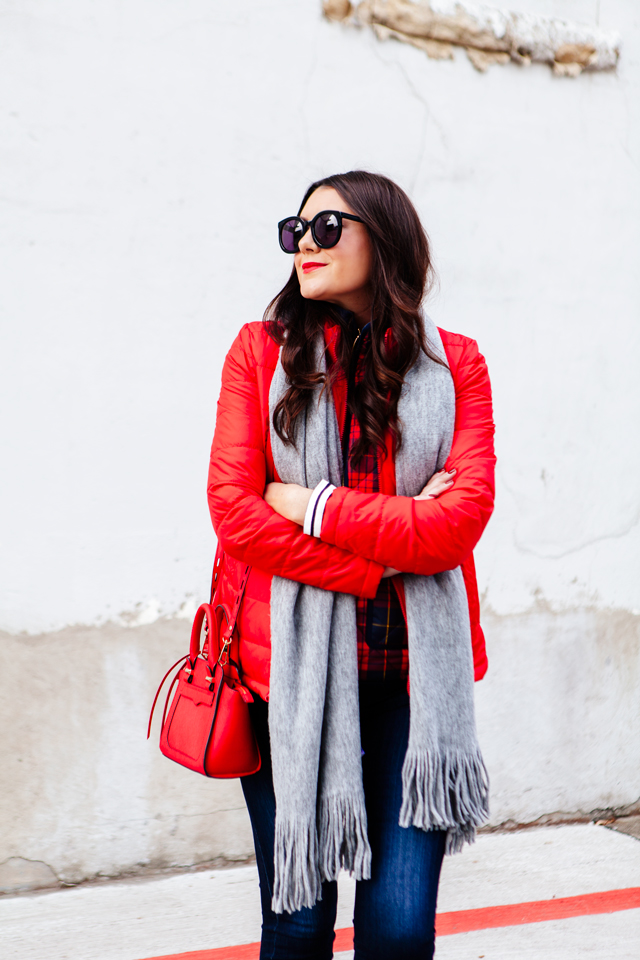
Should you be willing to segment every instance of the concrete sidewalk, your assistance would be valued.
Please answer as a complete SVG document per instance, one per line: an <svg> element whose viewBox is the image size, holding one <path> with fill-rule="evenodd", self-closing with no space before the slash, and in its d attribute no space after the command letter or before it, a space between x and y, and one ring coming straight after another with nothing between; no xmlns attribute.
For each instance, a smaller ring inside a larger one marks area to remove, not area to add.
<svg viewBox="0 0 640 960"><path fill-rule="evenodd" d="M605 960L640 960L640 842L635 838L592 824L531 829L513 833L480 835L476 845L445 861L439 897L437 960L582 960L593 956ZM7 897L0 901L0 956L5 960L143 960L202 951L190 960L247 960L258 955L257 947L234 948L260 939L260 910L255 866L205 871L147 880L119 881L46 893ZM353 883L347 876L340 880L337 931L352 927ZM351 934L339 933L335 957L344 960L354 955L347 948ZM603 898L592 895L618 891ZM516 904L518 908L490 910Z"/></svg>

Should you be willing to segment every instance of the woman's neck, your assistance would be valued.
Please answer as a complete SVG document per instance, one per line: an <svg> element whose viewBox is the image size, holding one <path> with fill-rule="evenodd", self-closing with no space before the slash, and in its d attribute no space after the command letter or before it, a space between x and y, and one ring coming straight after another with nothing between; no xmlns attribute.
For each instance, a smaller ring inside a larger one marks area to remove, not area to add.
<svg viewBox="0 0 640 960"><path fill-rule="evenodd" d="M371 295L369 291L362 290L357 292L352 295L341 297L339 301L331 301L342 310L345 311L351 316L361 329L371 321L371 305L372 307Z"/></svg>

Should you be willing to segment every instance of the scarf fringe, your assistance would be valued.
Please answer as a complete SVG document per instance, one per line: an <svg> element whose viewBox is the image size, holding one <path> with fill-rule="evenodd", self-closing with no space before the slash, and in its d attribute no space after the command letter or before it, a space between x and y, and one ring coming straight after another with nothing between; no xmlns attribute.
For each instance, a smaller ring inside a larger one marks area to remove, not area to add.
<svg viewBox="0 0 640 960"><path fill-rule="evenodd" d="M371 849L368 841L366 809L363 801L343 796L330 796L322 800L319 812L319 824L320 842L319 867L322 880L337 880L340 869L348 871L357 880L369 879L371 875Z"/></svg>
<svg viewBox="0 0 640 960"><path fill-rule="evenodd" d="M315 820L302 822L298 819L283 822L276 817L274 872L274 888L271 907L276 915L285 912L292 913L304 907L312 907L321 897L321 879L318 864L318 851L317 830Z"/></svg>
<svg viewBox="0 0 640 960"><path fill-rule="evenodd" d="M426 751L415 751L407 750L402 772L403 798L399 822L402 827L416 826L424 830L447 830L446 855L460 852L464 843L474 843L477 827L485 823L489 815L489 778L480 750L470 754L457 751L451 754L435 755Z"/></svg>

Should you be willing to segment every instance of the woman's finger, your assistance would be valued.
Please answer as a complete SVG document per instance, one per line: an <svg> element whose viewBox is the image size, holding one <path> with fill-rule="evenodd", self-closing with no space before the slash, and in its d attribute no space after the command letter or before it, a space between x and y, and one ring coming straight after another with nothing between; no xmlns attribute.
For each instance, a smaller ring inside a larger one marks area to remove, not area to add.
<svg viewBox="0 0 640 960"><path fill-rule="evenodd" d="M430 499L438 496L450 489L454 482L454 478L439 478L435 481L432 479L419 495L413 498L415 499Z"/></svg>
<svg viewBox="0 0 640 960"><path fill-rule="evenodd" d="M277 512L281 513L282 504L284 499L283 495L285 491L284 489L286 485L276 482L271 482L265 487L264 498L265 502Z"/></svg>

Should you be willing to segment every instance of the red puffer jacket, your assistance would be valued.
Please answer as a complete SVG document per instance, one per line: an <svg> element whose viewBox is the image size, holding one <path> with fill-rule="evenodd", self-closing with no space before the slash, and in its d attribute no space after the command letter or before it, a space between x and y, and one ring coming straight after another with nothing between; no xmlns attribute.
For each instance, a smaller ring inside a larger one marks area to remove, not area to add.
<svg viewBox="0 0 640 960"><path fill-rule="evenodd" d="M440 330L456 391L456 418L452 449L445 468L457 470L454 486L437 499L419 501L396 495L392 440L388 440L389 455L382 462L379 494L369 494L341 487L332 494L325 509L321 539L303 534L302 527L276 514L262 499L266 483L280 479L275 472L270 442L268 398L279 349L260 322L244 325L225 360L209 472L208 496L213 525L225 557L218 581L218 598L233 602L244 564L252 567L238 621L241 666L246 684L261 697L268 700L270 661L270 581L273 574L322 588L373 599L386 566L427 576L462 565L468 598L476 680L485 675L487 664L484 639L479 622L479 602L472 552L493 510L494 490L493 424L490 385L486 364L472 339ZM339 378L332 391L340 426L345 422L346 382ZM324 334L330 349L340 328L328 324ZM393 579L404 606L402 576Z"/></svg>

